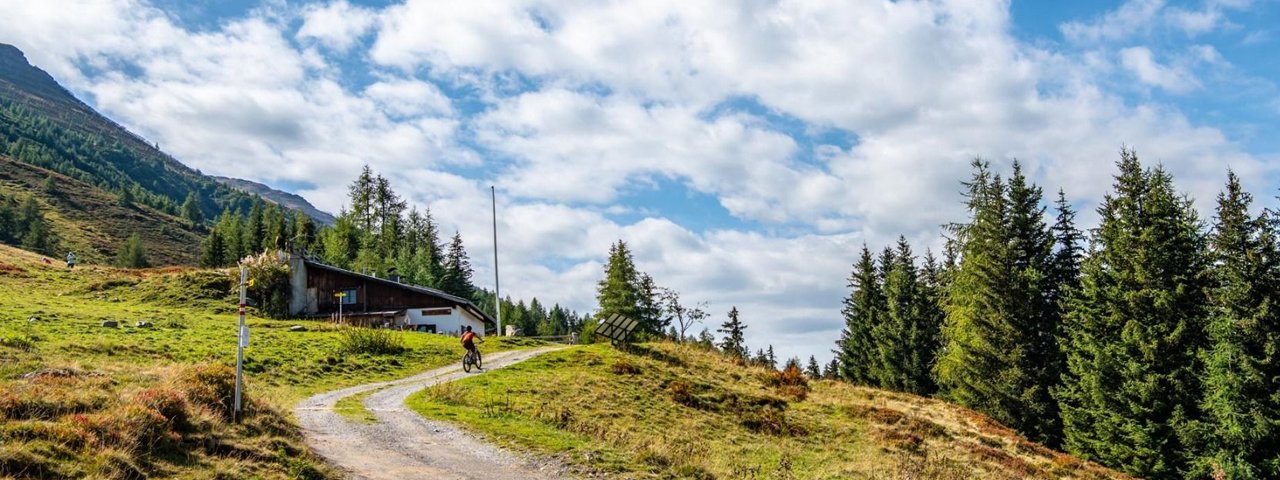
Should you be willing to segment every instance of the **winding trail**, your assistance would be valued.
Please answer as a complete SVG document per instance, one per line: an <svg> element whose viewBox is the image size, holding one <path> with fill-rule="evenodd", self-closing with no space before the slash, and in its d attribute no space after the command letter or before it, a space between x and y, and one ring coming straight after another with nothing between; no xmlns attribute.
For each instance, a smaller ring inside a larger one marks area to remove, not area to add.
<svg viewBox="0 0 1280 480"><path fill-rule="evenodd" d="M301 402L294 410L308 445L331 464L342 470L352 479L382 480L435 479L445 480L480 479L488 480L557 479L573 477L566 466L554 460L529 458L500 449L446 423L427 420L406 407L405 401L408 396L428 386L445 383L481 373L464 373L457 364L398 380L371 383L315 395ZM372 390L380 390L366 397L363 404L378 420L373 424L356 424L336 413L333 408L339 399ZM486 371L511 365L562 347L506 351L485 355Z"/></svg>

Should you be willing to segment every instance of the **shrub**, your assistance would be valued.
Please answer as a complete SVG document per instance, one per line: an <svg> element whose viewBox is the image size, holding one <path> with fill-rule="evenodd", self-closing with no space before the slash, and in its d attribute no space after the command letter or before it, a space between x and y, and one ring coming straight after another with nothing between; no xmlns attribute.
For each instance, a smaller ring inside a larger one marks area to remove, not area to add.
<svg viewBox="0 0 1280 480"><path fill-rule="evenodd" d="M339 351L358 355L364 353L377 355L388 354L399 354L406 350L402 336L390 330L384 329L374 329L355 327L343 329L339 339Z"/></svg>
<svg viewBox="0 0 1280 480"><path fill-rule="evenodd" d="M173 389L161 388L150 388L134 394L133 401L157 412L170 422L176 429L183 430L190 426L190 419L187 402L181 393Z"/></svg>
<svg viewBox="0 0 1280 480"><path fill-rule="evenodd" d="M235 372L232 367L221 364L201 364L185 368L177 375L177 387L191 404L208 408L219 414L224 420L229 420L234 406Z"/></svg>
<svg viewBox="0 0 1280 480"><path fill-rule="evenodd" d="M613 374L624 375L634 375L640 373L640 368L624 360L620 360L613 364L612 368Z"/></svg>
<svg viewBox="0 0 1280 480"><path fill-rule="evenodd" d="M282 262L275 252L264 252L264 253L247 257L241 260L241 264L246 265L248 277L251 281L251 285L247 289L246 295L257 301L261 312L265 315L272 318L285 318L288 314L287 309L290 297L290 269L287 263ZM229 269L232 288L238 288L239 282L239 269Z"/></svg>
<svg viewBox="0 0 1280 480"><path fill-rule="evenodd" d="M805 400L810 389L808 381L798 365L789 363L786 368L780 371L770 373L770 377L768 383L776 387L781 395L793 398L796 402Z"/></svg>
<svg viewBox="0 0 1280 480"><path fill-rule="evenodd" d="M699 402L694 394L692 385L686 380L680 379L671 382L666 388L674 401L686 406L697 408Z"/></svg>
<svg viewBox="0 0 1280 480"><path fill-rule="evenodd" d="M36 349L36 339L33 337L25 335L15 335L10 337L0 338L0 346L4 346L26 352L29 352Z"/></svg>

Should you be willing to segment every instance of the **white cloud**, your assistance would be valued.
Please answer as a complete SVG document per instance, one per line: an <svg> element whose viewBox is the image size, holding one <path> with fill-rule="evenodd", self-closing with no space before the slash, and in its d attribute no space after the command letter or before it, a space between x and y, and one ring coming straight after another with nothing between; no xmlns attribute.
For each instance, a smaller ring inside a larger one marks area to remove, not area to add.
<svg viewBox="0 0 1280 480"><path fill-rule="evenodd" d="M1186 16L1156 0L1134 0L1094 21L1063 25L1064 35L1088 49L1066 52L1021 43L1010 34L1008 2L950 0L911 2L747 2L720 4L666 0L636 3L577 3L552 0L440 2L414 0L377 10L337 1L230 19L207 31L188 31L145 3L124 0L89 2L71 12L45 2L0 1L0 32L96 106L205 172L305 185L302 194L322 208L336 211L345 201L345 185L364 162L383 173L417 206L430 206L445 231L463 233L481 286L492 279L488 184L497 184L505 292L589 311L608 245L621 237L633 246L639 266L692 301L710 301L712 331L731 305L741 308L753 349L775 341L783 356L825 352L840 326L838 309L850 263L863 240L877 248L903 233L919 247L935 244L940 224L963 218L958 193L972 156L988 157L1003 171L1014 157L1050 192L1060 187L1086 207L1108 189L1119 146L1134 146L1149 163L1162 162L1203 206L1213 197L1228 165L1261 187L1275 174L1269 164L1250 155L1212 126L1197 124L1173 107L1131 99L1112 89L1117 75L1134 75L1145 84L1177 93L1195 93L1197 68L1226 64L1218 51L1204 45L1172 53L1149 46L1113 45L1169 27L1192 34L1228 25L1224 12L1239 5L1214 2ZM669 212L618 204L631 193L651 187L660 179L709 195L737 217L766 224L766 228L713 229L671 221ZM803 133L834 128L853 132L853 146L818 146L819 155L806 159ZM785 126L751 113L713 107L744 98L799 125ZM342 69L366 67L373 81L365 86ZM472 99L449 99L437 85L474 95Z"/></svg>
<svg viewBox="0 0 1280 480"><path fill-rule="evenodd" d="M1120 55L1123 66L1136 76L1144 84L1161 88L1174 93L1185 93L1200 86L1191 74L1177 67L1162 65L1154 59L1151 50L1145 47L1131 47L1120 50Z"/></svg>
<svg viewBox="0 0 1280 480"><path fill-rule="evenodd" d="M372 28L377 17L373 11L365 7L353 6L345 0L338 0L325 5L307 5L302 12L304 23L296 34L298 38L304 40L313 40L338 52L346 52L364 35Z"/></svg>

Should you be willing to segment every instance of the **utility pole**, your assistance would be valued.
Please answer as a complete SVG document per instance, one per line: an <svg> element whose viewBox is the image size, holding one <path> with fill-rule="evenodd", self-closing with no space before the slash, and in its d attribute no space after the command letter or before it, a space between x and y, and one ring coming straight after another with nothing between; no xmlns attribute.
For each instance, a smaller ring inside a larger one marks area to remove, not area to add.
<svg viewBox="0 0 1280 480"><path fill-rule="evenodd" d="M500 288L499 281L498 256L498 251L496 219L496 194L495 187L491 185L491 197L493 217L493 233L494 255L495 293L495 308L497 324L497 336L504 336L502 321Z"/></svg>

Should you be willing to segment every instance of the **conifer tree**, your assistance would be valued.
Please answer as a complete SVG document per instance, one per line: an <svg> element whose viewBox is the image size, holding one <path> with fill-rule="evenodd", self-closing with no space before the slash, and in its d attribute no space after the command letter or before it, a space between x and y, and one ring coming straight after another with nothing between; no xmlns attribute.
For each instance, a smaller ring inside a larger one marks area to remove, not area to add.
<svg viewBox="0 0 1280 480"><path fill-rule="evenodd" d="M266 236L266 229L263 212L264 208L263 204L260 200L253 203L247 218L242 225L242 233L241 254L245 256L258 254L262 252L263 240Z"/></svg>
<svg viewBox="0 0 1280 480"><path fill-rule="evenodd" d="M890 255L883 255L891 264L881 266L881 270L885 272L883 289L886 308L881 322L872 328L872 337L878 356L875 371L875 383L882 388L927 395L934 390L930 371L933 363L922 363L931 360L932 355L924 352L935 350L935 328L927 324L935 319L925 317L929 312L925 303L932 300L922 292L914 256L905 238L900 237L895 251Z"/></svg>
<svg viewBox="0 0 1280 480"><path fill-rule="evenodd" d="M473 296L474 287L471 281L473 272L459 232L454 234L445 259L443 276L440 287L443 291L462 298L469 299Z"/></svg>
<svg viewBox="0 0 1280 480"><path fill-rule="evenodd" d="M373 230L374 214L374 200L375 180L371 169L366 163L358 176L349 187L349 198L351 202L350 216L355 226L363 232L369 232Z"/></svg>
<svg viewBox="0 0 1280 480"><path fill-rule="evenodd" d="M606 319L615 314L619 314L639 320L638 309L641 294L636 287L639 283L640 275L635 266L630 252L625 242L620 240L611 246L608 260L605 266L605 277L598 283L597 292L597 299L598 309L597 318Z"/></svg>
<svg viewBox="0 0 1280 480"><path fill-rule="evenodd" d="M748 359L749 350L745 344L744 331L746 327L739 319L739 313L735 305L728 313L728 320L726 320L718 331L724 335L719 346L722 352L733 357L739 358L744 361Z"/></svg>
<svg viewBox="0 0 1280 480"><path fill-rule="evenodd" d="M767 348L765 354L766 366L773 369L777 369L777 364L776 357L773 346L770 344Z"/></svg>
<svg viewBox="0 0 1280 480"><path fill-rule="evenodd" d="M833 358L826 366L821 377L824 379L835 380L841 380L841 362L837 359Z"/></svg>
<svg viewBox="0 0 1280 480"><path fill-rule="evenodd" d="M359 234L354 222L348 212L341 212L337 217L334 226L321 232L320 241L323 250L322 254L326 263L342 268L351 268L359 248Z"/></svg>
<svg viewBox="0 0 1280 480"><path fill-rule="evenodd" d="M872 337L872 331L882 320L885 308L881 285L873 258L868 248L864 245L858 262L854 267L849 279L850 295L844 301L843 315L845 320L845 327L838 342L833 362L838 362L841 377L856 384L871 385L874 380L873 367L878 360L877 350Z"/></svg>
<svg viewBox="0 0 1280 480"><path fill-rule="evenodd" d="M115 265L120 267L129 268L144 268L149 266L149 262L145 253L144 247L140 238L139 234L135 233L128 237L122 245L115 258Z"/></svg>
<svg viewBox="0 0 1280 480"><path fill-rule="evenodd" d="M204 222L203 214L199 206L195 191L191 191L187 196L180 209L182 217L192 226L198 226Z"/></svg>
<svg viewBox="0 0 1280 480"><path fill-rule="evenodd" d="M818 379L822 377L821 369L814 356L811 355L805 369L805 374L811 379Z"/></svg>
<svg viewBox="0 0 1280 480"><path fill-rule="evenodd" d="M223 235L216 230L211 232L205 239L200 258L200 266L207 268L214 268L226 265L227 251L225 240Z"/></svg>
<svg viewBox="0 0 1280 480"><path fill-rule="evenodd" d="M1275 303L1280 286L1275 232L1266 215L1254 217L1249 212L1252 196L1243 190L1236 175L1229 171L1227 189L1218 195L1217 222L1209 236L1214 285L1210 292L1211 304L1207 331L1209 343L1205 356L1204 391L1199 403L1205 415L1194 431L1197 454L1188 477L1207 478L1220 474L1228 479L1280 478L1280 399L1275 395L1280 389L1280 359L1276 356L1280 343L1280 311Z"/></svg>
<svg viewBox="0 0 1280 480"><path fill-rule="evenodd" d="M1040 189L1027 183L1017 162L1008 185L990 171L987 163L975 159L973 177L968 183L967 203L971 216L970 222L952 227L960 260L952 278L946 302L947 319L943 329L945 346L936 366L937 381L945 397L957 403L984 412L1034 440L1054 445L1058 436L1057 405L1050 393L1057 382L1055 366L1059 355L1055 334L1060 315L1043 288L1052 258L1052 237L1044 223Z"/></svg>
<svg viewBox="0 0 1280 480"><path fill-rule="evenodd" d="M1180 434L1188 420L1198 417L1198 404L1202 397L1198 377L1198 356L1204 342L1206 267L1205 241L1190 200L1177 195L1171 177L1160 168L1144 169L1133 151L1123 150L1113 190L1099 207L1100 224L1092 239L1093 250L1082 266L1081 288L1068 299L1065 343L1066 367L1062 386L1057 392L1061 408L1066 451L1142 478L1173 478L1188 467L1187 448Z"/></svg>
<svg viewBox="0 0 1280 480"><path fill-rule="evenodd" d="M15 234L21 234L20 243L22 248L34 252L46 255L54 255L58 242L37 202L34 197L28 197L21 205L18 212Z"/></svg>

